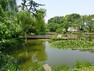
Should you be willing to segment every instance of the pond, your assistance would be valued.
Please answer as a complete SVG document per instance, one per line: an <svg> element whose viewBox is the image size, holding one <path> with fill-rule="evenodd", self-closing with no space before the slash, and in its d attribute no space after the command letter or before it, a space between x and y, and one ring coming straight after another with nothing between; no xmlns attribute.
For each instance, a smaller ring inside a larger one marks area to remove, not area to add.
<svg viewBox="0 0 94 71"><path fill-rule="evenodd" d="M87 61L91 63L94 63L94 51L93 49L89 49L75 50L70 49L62 50L55 48L51 48L49 44L49 40L45 39L47 40L39 39L30 39L32 40L28 40L20 46L17 48L21 48L19 49L18 49L8 52L7 53L14 57L16 59L17 59L19 66L21 66L24 71L26 71L33 66L33 67L37 68L40 64L48 64L52 67L54 66L58 66L64 64L62 65L67 65L71 67L74 67L74 64L78 61Z"/></svg>

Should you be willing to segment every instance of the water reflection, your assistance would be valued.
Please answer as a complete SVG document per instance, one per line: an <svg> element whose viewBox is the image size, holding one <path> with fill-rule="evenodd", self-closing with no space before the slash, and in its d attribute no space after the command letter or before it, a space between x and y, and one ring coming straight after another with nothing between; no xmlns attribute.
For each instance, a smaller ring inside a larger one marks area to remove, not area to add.
<svg viewBox="0 0 94 71"><path fill-rule="evenodd" d="M44 64L46 63L53 67L53 66L57 66L62 65L62 64L67 65L71 67L73 67L77 61L87 61L91 63L94 63L94 50L90 49L86 49L72 50L70 49L62 50L55 48L51 48L49 44L48 40L27 40L27 41L22 43L21 45L17 46L17 48L13 50L12 48L11 51L9 49L9 53L7 49L6 53L7 53L14 57L16 60L17 58L18 64L18 65L22 67L23 70L24 68L24 71L28 71L29 68L33 66L36 70L37 69L39 65L40 64Z"/></svg>
<svg viewBox="0 0 94 71"><path fill-rule="evenodd" d="M17 59L18 58L22 60L24 59L22 58L26 58L27 60L23 62L22 62L21 66L23 66L21 67L25 69L23 70L28 69L32 66L36 68L37 70L38 65L41 61L45 61L47 59L45 51L45 48L43 40L29 40L25 42L24 47L24 51L21 52L16 55L17 56L18 55Z"/></svg>
<svg viewBox="0 0 94 71"><path fill-rule="evenodd" d="M43 40L28 40L24 43L22 44L24 45L18 47L22 49L18 49L13 51L12 50L10 54L16 59L17 59L18 63L22 68L23 69L26 71L33 66L33 68L34 66L36 70L37 69L39 64L46 60L47 58L45 51L45 44Z"/></svg>

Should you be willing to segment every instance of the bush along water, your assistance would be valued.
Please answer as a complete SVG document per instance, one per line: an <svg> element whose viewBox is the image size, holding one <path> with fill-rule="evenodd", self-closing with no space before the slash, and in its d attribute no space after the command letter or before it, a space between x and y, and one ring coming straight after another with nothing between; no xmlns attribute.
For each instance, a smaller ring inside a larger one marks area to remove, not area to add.
<svg viewBox="0 0 94 71"><path fill-rule="evenodd" d="M8 55L3 54L0 50L0 71L16 71L20 68L17 66L17 63L14 58Z"/></svg>

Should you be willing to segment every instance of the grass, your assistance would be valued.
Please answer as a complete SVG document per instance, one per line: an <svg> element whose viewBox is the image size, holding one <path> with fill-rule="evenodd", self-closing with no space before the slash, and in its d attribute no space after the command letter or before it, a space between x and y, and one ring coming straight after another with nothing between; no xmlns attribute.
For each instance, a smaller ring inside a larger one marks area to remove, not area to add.
<svg viewBox="0 0 94 71"><path fill-rule="evenodd" d="M90 48L94 48L94 42L87 41L83 40L58 40L60 41L55 41L51 43L51 47L55 48L64 49L82 49L85 48L83 49L87 48L85 49Z"/></svg>

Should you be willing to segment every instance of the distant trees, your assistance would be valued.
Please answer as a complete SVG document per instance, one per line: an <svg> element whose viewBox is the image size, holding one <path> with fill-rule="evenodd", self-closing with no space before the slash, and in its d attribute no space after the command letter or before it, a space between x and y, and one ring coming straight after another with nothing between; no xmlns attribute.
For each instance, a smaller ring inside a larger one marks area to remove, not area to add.
<svg viewBox="0 0 94 71"><path fill-rule="evenodd" d="M59 26L59 24L52 22L47 25L48 31L52 32L56 32L56 30Z"/></svg>
<svg viewBox="0 0 94 71"><path fill-rule="evenodd" d="M88 31L93 31L94 29L94 22L91 20L94 19L94 15L86 15L82 16L78 14L74 13L72 14L67 15L65 16L61 16L63 17L56 16L48 20L48 25L47 25L50 32L57 32L58 31L62 33L63 32L67 32L69 27L78 27L79 32L81 28L82 31L82 28L84 32L86 29L86 27ZM51 28L49 25L51 24L52 25L53 23L54 31L50 30ZM86 22L86 26L85 24ZM58 25L60 26L57 26ZM56 27L58 28L55 28Z"/></svg>
<svg viewBox="0 0 94 71"><path fill-rule="evenodd" d="M88 32L94 31L94 15L88 15L90 16L84 15L86 16L82 16L83 22L85 25L84 26L86 27L87 31L90 31Z"/></svg>
<svg viewBox="0 0 94 71"><path fill-rule="evenodd" d="M49 19L48 22L49 23L54 22L55 23L59 23L57 24L61 23L61 18L62 20L63 16L56 16L54 17Z"/></svg>
<svg viewBox="0 0 94 71"><path fill-rule="evenodd" d="M62 20L62 25L65 29L67 33L68 26L69 27L75 26L75 28L78 24L77 23L77 21L81 18L79 14L73 14L75 13L68 15L66 15ZM75 25L75 24L76 24L76 25Z"/></svg>
<svg viewBox="0 0 94 71"><path fill-rule="evenodd" d="M47 27L48 31L52 32L56 32L56 29L60 27L61 23L61 18L62 20L63 16L62 17L56 16L52 18L51 17L48 21L48 23Z"/></svg>

